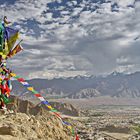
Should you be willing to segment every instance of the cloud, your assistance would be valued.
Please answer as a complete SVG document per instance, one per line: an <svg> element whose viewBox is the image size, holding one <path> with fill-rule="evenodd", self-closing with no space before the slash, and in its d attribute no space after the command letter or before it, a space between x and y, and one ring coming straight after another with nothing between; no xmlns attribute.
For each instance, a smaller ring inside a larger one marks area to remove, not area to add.
<svg viewBox="0 0 140 140"><path fill-rule="evenodd" d="M19 54L9 61L8 63L16 72L29 78L38 77L46 77L44 78L63 76L67 77L70 76L92 74L94 75L111 73L112 71L127 72L134 72L140 69L139 61L140 63L139 48L140 42L139 38L140 34L140 7L140 2L132 0L106 0L106 2L99 1L97 2L92 2L91 0L77 1L50 1L43 0L37 1L28 0L26 1L19 0L14 2L14 4L6 3L1 4L1 17L5 12L9 19L14 22L13 26L21 30L21 36L24 40L23 46L25 50L21 55ZM117 10L112 10L115 3L117 6Z"/></svg>

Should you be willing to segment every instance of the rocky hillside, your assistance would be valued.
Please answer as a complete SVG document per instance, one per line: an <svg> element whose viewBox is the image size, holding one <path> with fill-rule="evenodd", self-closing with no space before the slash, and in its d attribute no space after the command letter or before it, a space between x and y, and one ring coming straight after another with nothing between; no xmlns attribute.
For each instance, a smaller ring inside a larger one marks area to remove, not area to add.
<svg viewBox="0 0 140 140"><path fill-rule="evenodd" d="M63 114L71 116L79 116L80 114L79 110L74 107L74 106L68 103L53 102L50 102L51 106L52 106L57 109L57 110ZM46 108L43 104L42 106L45 108Z"/></svg>
<svg viewBox="0 0 140 140"><path fill-rule="evenodd" d="M20 113L3 115L1 113L0 118L0 140L39 140L37 139L44 140L69 140L71 136L68 134L69 130L68 130L61 124L60 120L53 116L48 112L44 115L46 116L39 115L35 116L28 115L24 113Z"/></svg>
<svg viewBox="0 0 140 140"><path fill-rule="evenodd" d="M7 108L11 110L11 109L16 111L17 112L25 113L31 115L42 115L44 111L45 113L47 109L49 111L46 107L45 105L41 104L34 105L33 103L26 100L22 100L15 96L11 96L12 104L8 104L7 107ZM74 116L78 116L80 115L79 110L75 108L75 107L70 104L66 103L54 102L50 102L51 106L55 108L60 112L65 115Z"/></svg>
<svg viewBox="0 0 140 140"><path fill-rule="evenodd" d="M71 133L67 127L63 125L62 124L60 120L50 112L45 109L43 105L37 104L39 105L34 105L34 104L28 101L24 101L14 96L11 96L12 103L7 105L8 110L13 110L13 113L9 113L8 111L4 111L0 110L0 140L39 140L37 139L44 140L69 140L72 138ZM52 105L60 111L62 110L66 110L66 112L64 111L62 112L70 115L70 111L72 111L72 115L76 115L76 112L78 116L78 114L77 110L71 105L65 104L62 107L62 104L59 108L59 103L57 103L53 102Z"/></svg>

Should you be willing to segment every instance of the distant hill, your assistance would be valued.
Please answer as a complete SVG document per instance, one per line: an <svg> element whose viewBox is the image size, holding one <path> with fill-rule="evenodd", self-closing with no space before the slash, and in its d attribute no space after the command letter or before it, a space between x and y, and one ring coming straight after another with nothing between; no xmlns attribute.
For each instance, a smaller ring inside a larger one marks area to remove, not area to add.
<svg viewBox="0 0 140 140"><path fill-rule="evenodd" d="M71 98L76 99L84 98L88 98L89 99L95 97L101 96L101 93L97 90L93 88L85 88L87 89L83 89L76 93L77 94L72 94L67 97Z"/></svg>
<svg viewBox="0 0 140 140"><path fill-rule="evenodd" d="M135 98L140 97L140 72L138 72L131 74L124 74L115 72L105 77L104 76L100 76L94 77L95 76L85 77L79 76L72 78L64 78L66 79L60 78L50 80L44 79L36 79L28 80L28 82L36 88L44 97L51 98L90 98L100 96L122 97L126 97ZM16 81L13 81L13 93L16 95L24 97L24 96L29 97L34 96L26 90L21 84Z"/></svg>

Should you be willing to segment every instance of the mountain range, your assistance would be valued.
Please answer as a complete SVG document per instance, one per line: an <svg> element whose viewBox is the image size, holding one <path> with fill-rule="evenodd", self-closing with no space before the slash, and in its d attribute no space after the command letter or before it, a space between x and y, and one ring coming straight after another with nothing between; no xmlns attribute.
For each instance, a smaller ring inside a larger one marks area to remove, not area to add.
<svg viewBox="0 0 140 140"><path fill-rule="evenodd" d="M60 78L48 80L49 79L37 79L27 80L32 86L42 94L42 96L49 98L71 98L76 99L85 98L89 98L102 96L121 97L126 97L135 98L140 97L140 72L136 72L131 74L125 74L114 72L109 75L105 76L89 76L91 77L78 76L71 78ZM22 97L30 97L34 96L33 94L28 91L17 81L12 81L13 87L13 94Z"/></svg>

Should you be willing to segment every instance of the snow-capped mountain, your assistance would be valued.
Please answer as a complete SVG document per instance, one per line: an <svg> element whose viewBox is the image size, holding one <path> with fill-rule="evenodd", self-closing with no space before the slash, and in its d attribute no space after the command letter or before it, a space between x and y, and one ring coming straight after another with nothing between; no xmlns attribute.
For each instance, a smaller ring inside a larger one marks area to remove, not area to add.
<svg viewBox="0 0 140 140"><path fill-rule="evenodd" d="M129 97L131 98L140 97L140 85L139 87L140 79L140 72L135 72L137 73L129 74L125 75L125 74L116 73L116 74L113 73L105 77L100 77L102 76L96 77L81 77L79 80L79 77L63 79L63 78L54 79L50 80L44 79L37 79L29 80L28 82L36 88L42 95L43 96L47 98L77 98L92 98L102 96L121 97ZM23 96L28 97L33 96L33 94L29 92L25 94L26 90L26 89L21 86L17 81L13 81L13 93L16 95L23 97Z"/></svg>

